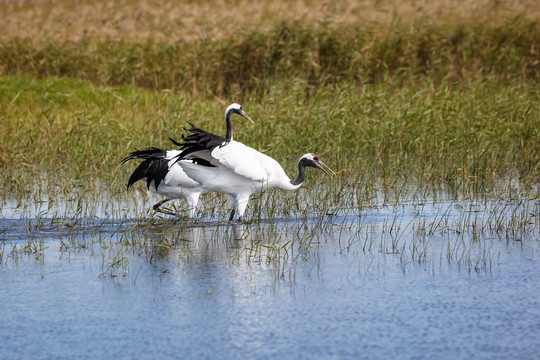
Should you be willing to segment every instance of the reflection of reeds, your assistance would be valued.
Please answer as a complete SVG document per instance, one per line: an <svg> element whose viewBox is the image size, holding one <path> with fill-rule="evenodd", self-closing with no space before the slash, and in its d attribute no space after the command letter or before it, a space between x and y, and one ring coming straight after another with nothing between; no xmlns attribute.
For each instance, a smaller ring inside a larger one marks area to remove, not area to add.
<svg viewBox="0 0 540 360"><path fill-rule="evenodd" d="M134 216L111 210L115 215L105 218L92 218L92 205L83 207L80 212L72 210L81 207L75 203L62 214L49 207L20 222L25 233L17 236L8 235L2 241L0 252L1 264L20 261L20 257L27 256L46 262L45 253L51 241L58 241L58 252L67 257L79 253L101 259L102 275L137 277L131 265L134 257L151 265L170 261L187 266L217 262L228 267L270 271L274 282L286 281L293 284L299 268L314 276L324 276L324 257L333 256L348 258L352 255L361 257L360 261L366 261L364 256L391 257L405 272L412 266L420 266L433 273L443 270L447 266L470 272L490 272L501 252L515 247L528 249L537 240L540 223L540 210L538 201L525 198L504 200L467 200L408 202L419 195L410 192L409 198L400 198L398 202L382 204L363 204L361 208L340 206L338 212L327 216L325 211L290 212L288 216L279 217L271 206L257 205L259 213L249 222L242 225L233 225L213 221L188 224L184 220L168 219L144 211ZM13 234L14 228L5 227L3 234Z"/></svg>

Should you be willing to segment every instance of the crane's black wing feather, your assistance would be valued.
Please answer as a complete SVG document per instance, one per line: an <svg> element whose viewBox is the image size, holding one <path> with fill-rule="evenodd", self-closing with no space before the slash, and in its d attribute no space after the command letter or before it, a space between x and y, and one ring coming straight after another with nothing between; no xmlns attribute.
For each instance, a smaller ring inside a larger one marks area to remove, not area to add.
<svg viewBox="0 0 540 360"><path fill-rule="evenodd" d="M229 143L229 140L201 129L188 122L191 125L191 129L185 129L192 134L182 137L182 142L172 141L183 151L178 157L177 161L188 158L191 153L204 150L211 151L217 147L222 147Z"/></svg>

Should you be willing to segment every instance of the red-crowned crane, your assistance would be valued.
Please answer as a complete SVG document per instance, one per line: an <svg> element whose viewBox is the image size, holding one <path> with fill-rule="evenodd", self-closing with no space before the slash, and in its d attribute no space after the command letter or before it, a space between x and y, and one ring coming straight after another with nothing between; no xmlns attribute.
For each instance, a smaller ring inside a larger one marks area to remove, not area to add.
<svg viewBox="0 0 540 360"><path fill-rule="evenodd" d="M187 204L186 208L189 219L193 217L198 203L199 196L207 190L200 186L199 182L190 178L183 170L181 165L185 163L196 163L202 166L209 166L210 164L201 159L176 161L181 152L178 150L169 150L152 147L144 150L137 150L130 153L127 157L122 160L122 163L135 159L142 159L144 160L134 171L128 181L127 187L128 189L135 183L140 180L146 181L148 190L152 189L156 193L167 197L153 206L153 210L173 215L177 215L170 212L161 210L159 207L168 201L179 198L184 198ZM241 115L253 124L253 120L245 113L240 104L234 103L225 109L226 135L221 146L225 146L228 142L232 142L233 136L231 121L231 115L236 114ZM179 144L171 139L172 143Z"/></svg>
<svg viewBox="0 0 540 360"><path fill-rule="evenodd" d="M224 147L225 139L200 129L191 124L192 128L188 130L191 134L183 137L183 141L179 145L183 151L178 157L177 163L182 167L188 177L199 183L202 189L227 194L233 206L228 220L233 221L236 213L240 222L245 211L251 194L259 193L269 188L276 188L293 191L299 188L305 180L305 167L312 167L323 170L330 177L336 174L322 162L315 154L309 153L302 156L298 163L298 175L296 179L291 181L277 161L266 155L241 143L231 140Z"/></svg>

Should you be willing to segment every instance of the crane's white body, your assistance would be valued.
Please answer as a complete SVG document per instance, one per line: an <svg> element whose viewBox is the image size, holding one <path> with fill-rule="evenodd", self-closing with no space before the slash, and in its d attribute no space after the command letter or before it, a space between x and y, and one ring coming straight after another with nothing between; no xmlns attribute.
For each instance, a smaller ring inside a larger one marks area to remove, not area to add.
<svg viewBox="0 0 540 360"><path fill-rule="evenodd" d="M241 218L245 211L251 194L259 193L271 188L293 191L299 188L301 184L293 185L290 179L276 160L256 150L236 141L231 141L226 146L217 147L210 151L206 150L198 151L190 154L191 157L201 158L208 161L213 167L201 166L193 162L179 161L180 165L187 175L207 191L212 191L226 194L231 201L233 208Z"/></svg>

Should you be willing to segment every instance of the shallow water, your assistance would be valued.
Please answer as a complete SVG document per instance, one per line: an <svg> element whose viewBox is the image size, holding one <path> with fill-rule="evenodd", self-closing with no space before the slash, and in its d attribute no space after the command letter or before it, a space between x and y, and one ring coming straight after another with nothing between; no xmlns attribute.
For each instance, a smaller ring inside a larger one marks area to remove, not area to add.
<svg viewBox="0 0 540 360"><path fill-rule="evenodd" d="M0 228L2 261L0 267L1 358L209 358L451 358L482 359L505 358L536 359L540 351L540 241L537 218L533 215L524 226L514 222L525 214L538 214L538 202L525 203L445 203L368 207L359 212L351 210L325 217L290 217L234 226L209 220L186 227L183 222L149 222L101 213L91 218L68 218L9 213L9 206L5 206ZM493 231L499 224L506 231Z"/></svg>

